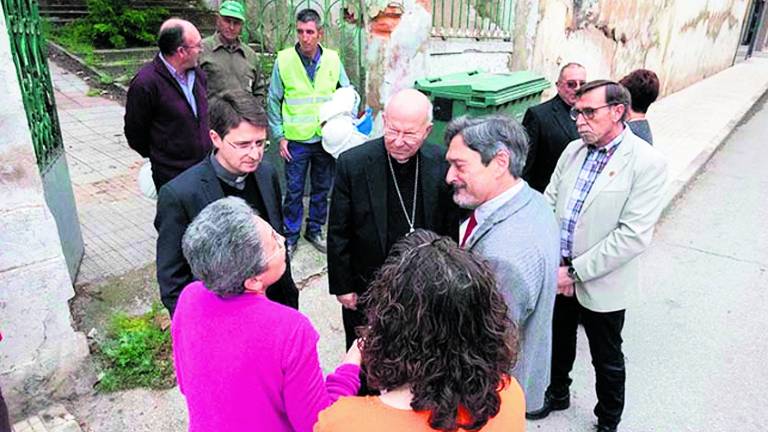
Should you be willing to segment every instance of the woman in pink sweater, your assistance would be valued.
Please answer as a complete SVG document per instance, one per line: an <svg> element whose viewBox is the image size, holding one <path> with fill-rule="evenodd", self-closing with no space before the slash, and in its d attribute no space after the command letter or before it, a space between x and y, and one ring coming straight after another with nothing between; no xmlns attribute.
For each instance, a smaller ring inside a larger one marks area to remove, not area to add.
<svg viewBox="0 0 768 432"><path fill-rule="evenodd" d="M172 322L172 333L177 382L188 403L190 431L310 431L317 419L318 413L342 395L355 395L359 388L360 354L355 344L335 372L323 380L317 353L318 334L307 318L297 311L268 300L264 294L266 288L280 278L286 267L284 240L241 199L230 197L216 201L204 209L187 229L182 242L184 254L198 282L191 283L182 292Z"/></svg>

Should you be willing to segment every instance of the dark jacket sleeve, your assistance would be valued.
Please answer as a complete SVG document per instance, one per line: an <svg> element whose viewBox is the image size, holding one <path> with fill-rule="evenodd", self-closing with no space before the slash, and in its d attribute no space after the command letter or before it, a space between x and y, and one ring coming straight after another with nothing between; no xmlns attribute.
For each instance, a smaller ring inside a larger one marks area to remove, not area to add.
<svg viewBox="0 0 768 432"><path fill-rule="evenodd" d="M181 246L183 234L191 221L188 215L173 189L166 186L161 188L158 197L157 212L155 220L155 226L158 232L156 256L157 268L157 276L162 302L172 316L182 289L193 280L190 268L183 255Z"/></svg>
<svg viewBox="0 0 768 432"><path fill-rule="evenodd" d="M131 84L128 90L126 98L126 107L124 119L124 133L129 146L145 158L149 157L150 145L150 126L153 112L152 105L152 96L151 91L147 88L145 83L137 76Z"/></svg>
<svg viewBox="0 0 768 432"><path fill-rule="evenodd" d="M337 162L336 176L332 193L329 215L328 237L327 241L328 249L327 253L329 285L330 295L341 295L354 292L352 261L352 242L353 228L351 200L351 180L347 165L347 159L342 155Z"/></svg>
<svg viewBox="0 0 768 432"><path fill-rule="evenodd" d="M522 176L526 181L530 181L530 174L536 158L539 149L540 131L540 123L538 117L533 109L528 109L525 114L522 123L529 137L529 147L525 166L523 170Z"/></svg>
<svg viewBox="0 0 768 432"><path fill-rule="evenodd" d="M296 309L299 309L299 292L292 275L290 259L286 251L286 269L284 273L278 281L267 289L266 295L271 300ZM282 196L277 170L271 170L271 181L273 185L273 192L279 204ZM277 208L279 216L279 220L283 221L282 207L278 204ZM282 234L283 228L275 229Z"/></svg>

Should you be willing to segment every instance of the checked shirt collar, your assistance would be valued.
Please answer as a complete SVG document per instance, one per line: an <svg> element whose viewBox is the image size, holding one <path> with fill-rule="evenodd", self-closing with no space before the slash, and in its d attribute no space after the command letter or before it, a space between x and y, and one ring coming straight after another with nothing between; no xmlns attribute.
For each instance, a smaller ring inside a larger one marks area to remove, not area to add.
<svg viewBox="0 0 768 432"><path fill-rule="evenodd" d="M601 149L589 144L587 154L578 176L563 217L560 219L561 255L564 258L572 258L573 242L573 233L585 201L598 176L602 171L623 140L626 134L626 124L625 129L613 140Z"/></svg>

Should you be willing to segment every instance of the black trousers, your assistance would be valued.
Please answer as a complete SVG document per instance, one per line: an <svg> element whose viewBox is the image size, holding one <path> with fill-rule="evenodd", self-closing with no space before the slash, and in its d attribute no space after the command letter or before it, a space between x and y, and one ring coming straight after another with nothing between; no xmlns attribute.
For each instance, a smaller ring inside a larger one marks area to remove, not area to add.
<svg viewBox="0 0 768 432"><path fill-rule="evenodd" d="M621 349L622 341L621 332L624 324L625 310L603 313L591 311L580 305L576 297L557 295L554 308L552 361L551 380L548 393L556 397L565 396L572 381L569 375L572 369L576 354L577 328L580 321L585 329L596 377L596 392L598 401L594 409L600 425L614 426L619 424L623 412L626 378L624 356Z"/></svg>
<svg viewBox="0 0 768 432"><path fill-rule="evenodd" d="M352 310L342 307L342 316L346 342L345 346L348 351L352 344L357 337L356 328L366 324L366 319L364 314L361 309L356 310Z"/></svg>

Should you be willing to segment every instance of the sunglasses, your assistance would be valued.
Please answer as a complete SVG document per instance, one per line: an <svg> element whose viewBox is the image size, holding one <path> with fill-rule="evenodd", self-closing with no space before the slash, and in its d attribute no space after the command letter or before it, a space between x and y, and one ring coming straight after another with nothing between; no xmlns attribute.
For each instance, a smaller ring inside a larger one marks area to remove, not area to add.
<svg viewBox="0 0 768 432"><path fill-rule="evenodd" d="M570 89L577 89L585 85L587 81L581 80L568 80L564 82L565 86Z"/></svg>

